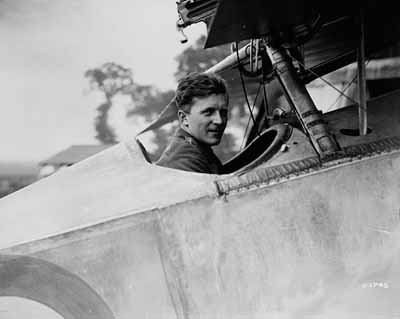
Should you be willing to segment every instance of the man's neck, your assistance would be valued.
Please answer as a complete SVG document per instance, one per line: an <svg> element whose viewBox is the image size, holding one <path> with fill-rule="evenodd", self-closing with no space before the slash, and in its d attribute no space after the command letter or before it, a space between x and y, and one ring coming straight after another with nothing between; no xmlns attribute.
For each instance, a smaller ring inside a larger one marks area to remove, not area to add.
<svg viewBox="0 0 400 319"><path fill-rule="evenodd" d="M202 147L209 148L207 149L212 149L211 146L200 141L193 136L188 128L182 125L180 125L179 128L181 132L194 140L196 144L197 144Z"/></svg>
<svg viewBox="0 0 400 319"><path fill-rule="evenodd" d="M188 134L192 137L194 138L192 134L190 132L189 128L183 125L181 125L179 126L181 130L182 130Z"/></svg>

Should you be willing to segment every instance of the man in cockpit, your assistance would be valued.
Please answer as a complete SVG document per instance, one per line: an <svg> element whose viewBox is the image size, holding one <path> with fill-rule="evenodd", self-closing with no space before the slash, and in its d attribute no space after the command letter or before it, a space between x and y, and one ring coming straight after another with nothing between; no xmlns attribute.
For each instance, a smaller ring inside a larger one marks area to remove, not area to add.
<svg viewBox="0 0 400 319"><path fill-rule="evenodd" d="M228 105L229 99L226 84L224 80L215 74L197 73L193 73L181 79L178 83L175 97L175 101L178 111L179 127L157 163L158 165L188 171L203 173L218 174L222 173L222 164L211 148L213 146L219 144L226 126L228 117Z"/></svg>

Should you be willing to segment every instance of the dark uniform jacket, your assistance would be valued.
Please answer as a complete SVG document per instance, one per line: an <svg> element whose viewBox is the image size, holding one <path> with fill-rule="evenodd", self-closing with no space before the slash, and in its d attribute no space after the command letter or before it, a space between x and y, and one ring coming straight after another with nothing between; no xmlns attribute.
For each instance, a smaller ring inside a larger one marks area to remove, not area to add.
<svg viewBox="0 0 400 319"><path fill-rule="evenodd" d="M192 136L181 128L179 128L174 135L158 161L156 164L162 166L177 169L194 172L214 174L220 174L222 170L222 165L220 161L214 153L211 147L198 141Z"/></svg>

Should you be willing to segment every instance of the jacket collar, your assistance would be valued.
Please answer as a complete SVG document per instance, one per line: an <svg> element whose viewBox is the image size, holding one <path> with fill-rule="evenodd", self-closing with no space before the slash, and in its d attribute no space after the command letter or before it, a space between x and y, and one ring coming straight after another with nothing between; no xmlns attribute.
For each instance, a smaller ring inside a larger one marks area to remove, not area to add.
<svg viewBox="0 0 400 319"><path fill-rule="evenodd" d="M201 148L207 149L208 150L212 150L211 146L210 146L199 141L189 133L184 130L180 127L179 127L175 133L174 137L181 139L190 144L195 145Z"/></svg>

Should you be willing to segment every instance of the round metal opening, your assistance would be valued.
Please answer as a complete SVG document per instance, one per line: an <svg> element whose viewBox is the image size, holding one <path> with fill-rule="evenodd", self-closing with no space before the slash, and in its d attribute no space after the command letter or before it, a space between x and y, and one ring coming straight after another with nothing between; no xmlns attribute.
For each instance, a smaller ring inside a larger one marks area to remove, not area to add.
<svg viewBox="0 0 400 319"><path fill-rule="evenodd" d="M49 307L39 302L24 298L11 296L9 297L5 296L0 298L0 319L14 319L29 318L52 319L64 319L61 315Z"/></svg>
<svg viewBox="0 0 400 319"><path fill-rule="evenodd" d="M341 134L348 136L360 136L360 132L359 129L340 129ZM367 134L369 134L373 131L369 128L367 128Z"/></svg>

